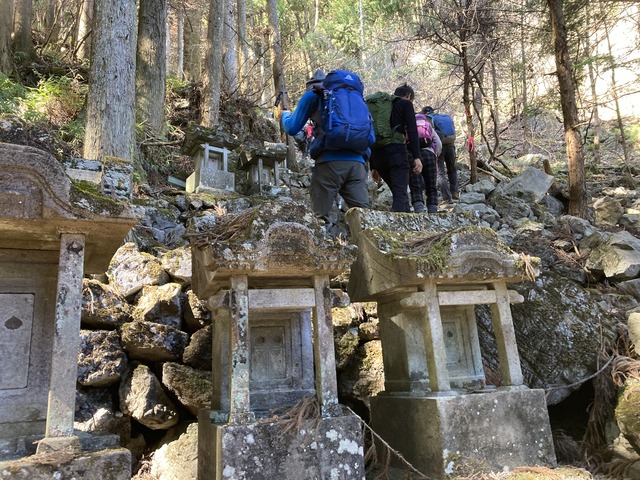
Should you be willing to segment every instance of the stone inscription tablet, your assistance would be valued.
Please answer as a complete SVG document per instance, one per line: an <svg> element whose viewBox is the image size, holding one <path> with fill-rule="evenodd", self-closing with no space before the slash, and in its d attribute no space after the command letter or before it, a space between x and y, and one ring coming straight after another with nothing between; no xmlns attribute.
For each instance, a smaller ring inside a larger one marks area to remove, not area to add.
<svg viewBox="0 0 640 480"><path fill-rule="evenodd" d="M272 380L282 380L286 379L288 370L287 361L285 335L285 328L280 326L271 326L267 327L255 327L251 328L251 345L252 349L251 368L251 379L259 383Z"/></svg>
<svg viewBox="0 0 640 480"><path fill-rule="evenodd" d="M0 357L2 361L0 368L0 390L25 388L27 386L31 337L34 309L34 294L24 294L0 293Z"/></svg>
<svg viewBox="0 0 640 480"><path fill-rule="evenodd" d="M8 190L4 189L0 189L0 210L4 217L21 218L28 218L33 219L40 218L42 214L42 201L40 192L32 189Z"/></svg>

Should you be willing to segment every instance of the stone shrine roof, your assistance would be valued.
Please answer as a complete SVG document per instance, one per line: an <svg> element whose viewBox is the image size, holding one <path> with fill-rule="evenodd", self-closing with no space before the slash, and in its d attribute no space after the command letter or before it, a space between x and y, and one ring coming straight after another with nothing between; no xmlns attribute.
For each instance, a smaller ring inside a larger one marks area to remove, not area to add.
<svg viewBox="0 0 640 480"><path fill-rule="evenodd" d="M376 296L414 289L433 278L438 284L478 284L501 280L516 282L538 275L539 258L525 257L511 250L490 228L473 225L461 215L419 215L407 213L376 212L352 208L346 216L358 247L358 257L351 270L348 292L352 301L367 301Z"/></svg>
<svg viewBox="0 0 640 480"><path fill-rule="evenodd" d="M97 185L82 181L72 182L59 162L50 154L32 147L0 143L0 249L35 250L58 252L60 247L60 233L80 233L86 236L85 268L87 273L101 273L105 271L111 258L128 232L139 220L139 212L126 202L113 198L102 193Z"/></svg>
<svg viewBox="0 0 640 480"><path fill-rule="evenodd" d="M248 275L250 288L266 288L309 287L313 285L313 276L317 274L335 276L347 270L355 258L355 246L344 245L325 238L325 234L314 214L304 205L292 201L265 203L224 221L211 231L192 239L193 289L200 298L205 298L228 286L229 277L233 275Z"/></svg>

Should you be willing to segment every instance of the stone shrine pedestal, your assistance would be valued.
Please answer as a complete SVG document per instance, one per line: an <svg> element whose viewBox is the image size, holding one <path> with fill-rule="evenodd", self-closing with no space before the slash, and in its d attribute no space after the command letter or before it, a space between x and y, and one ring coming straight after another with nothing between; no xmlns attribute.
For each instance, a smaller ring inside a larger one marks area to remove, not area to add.
<svg viewBox="0 0 640 480"><path fill-rule="evenodd" d="M436 396L381 393L371 399L371 427L394 448L399 450L408 461L421 472L431 478L442 478L456 473L461 466L478 463L495 471L523 466L555 465L555 456L549 426L549 422L544 390L522 387L485 393Z"/></svg>
<svg viewBox="0 0 640 480"><path fill-rule="evenodd" d="M476 463L496 471L531 465L556 465L544 390L530 390L524 384L509 304L525 300L518 293L507 289L507 283L526 280L537 274L538 259L521 257L503 244L492 230L471 225L465 218L452 215L391 214L352 208L346 216L358 247L358 257L352 266L348 289L352 301L377 301L385 378L385 390L371 399L371 423L373 429L419 471L433 479L443 479L457 471L459 465ZM500 381L497 387L486 383L475 317L474 305L490 304L500 366Z"/></svg>
<svg viewBox="0 0 640 480"><path fill-rule="evenodd" d="M364 478L363 440L360 419L338 403L331 307L340 305L343 297L332 292L329 279L345 271L354 258L353 249L325 241L315 216L302 205L293 202L264 204L230 219L236 231L230 238L220 239L217 232L210 232L211 238L196 239L192 247L194 293L205 301L214 318L212 380L212 409L199 412L198 475L199 480L247 479L252 480L294 480L318 478L351 480ZM297 412L314 411L315 415L289 418L286 412L293 407ZM221 223L219 233L227 231Z"/></svg>

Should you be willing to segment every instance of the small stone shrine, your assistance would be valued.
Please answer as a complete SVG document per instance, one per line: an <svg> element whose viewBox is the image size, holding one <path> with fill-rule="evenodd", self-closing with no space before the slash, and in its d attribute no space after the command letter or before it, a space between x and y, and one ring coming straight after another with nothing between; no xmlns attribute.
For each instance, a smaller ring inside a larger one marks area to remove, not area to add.
<svg viewBox="0 0 640 480"><path fill-rule="evenodd" d="M129 451L107 441L111 449L86 454L84 441L73 434L83 277L85 273L103 273L114 253L131 227L138 222L138 217L122 198L131 195L122 189L128 182L120 182L132 168L125 160L108 158L101 167L92 161L83 181L72 182L61 164L49 154L31 147L0 143L0 353L3 363L0 373L0 454L2 478L59 478L49 469L58 468L84 479L97 479L107 472L114 479L130 478L131 459ZM37 453L71 452L80 454L79 464L68 462L62 467L21 461L17 471L8 466L9 461L33 453L34 442L38 442ZM80 160L73 168L76 179L82 169ZM106 444L89 440L100 450ZM92 474L78 475L85 470L92 470Z"/></svg>
<svg viewBox="0 0 640 480"><path fill-rule="evenodd" d="M235 174L229 171L229 153L241 144L222 132L197 126L187 130L181 151L184 154L194 158L195 170L186 180L186 192L191 193L235 193Z"/></svg>
<svg viewBox="0 0 640 480"><path fill-rule="evenodd" d="M202 480L243 479L295 480L317 478L364 479L363 443L360 420L338 404L331 307L346 303L330 287L330 279L346 270L355 257L354 248L326 241L312 212L294 201L264 204L229 219L215 229L192 241L193 288L198 297L206 301L214 316L212 410L201 410L199 417L198 478ZM309 398L318 400L319 415L299 425L273 415L273 410L302 405Z"/></svg>
<svg viewBox="0 0 640 480"><path fill-rule="evenodd" d="M352 266L348 289L352 301L377 301L385 377L385 390L371 399L371 423L374 430L423 474L439 480L455 472L458 465L476 461L497 471L528 465L556 465L544 390L527 388L524 384L509 303L524 301L520 295L507 289L507 283L524 281L538 275L538 259L522 257L510 250L490 228L472 226L457 216L403 214L351 209L347 214L347 220L358 249L357 259ZM500 364L500 383L498 387L486 385L474 310L478 304L490 304Z"/></svg>
<svg viewBox="0 0 640 480"><path fill-rule="evenodd" d="M242 152L239 161L239 168L247 173L247 177L249 188L249 193L258 194L277 195L289 190L282 181L282 174L285 169L287 150L286 144L270 143L265 142L265 149L255 149L248 152Z"/></svg>

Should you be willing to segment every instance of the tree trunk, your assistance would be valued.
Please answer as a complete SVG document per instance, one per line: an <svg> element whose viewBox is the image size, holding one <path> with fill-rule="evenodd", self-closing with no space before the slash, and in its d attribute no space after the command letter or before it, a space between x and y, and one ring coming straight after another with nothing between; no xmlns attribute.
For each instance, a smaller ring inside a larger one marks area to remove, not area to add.
<svg viewBox="0 0 640 480"><path fill-rule="evenodd" d="M11 49L11 40L13 11L13 0L0 0L0 11L4 12L4 14L0 16L0 72L8 76L14 71Z"/></svg>
<svg viewBox="0 0 640 480"><path fill-rule="evenodd" d="M133 160L135 109L135 55L137 33L136 28L136 0L112 0L95 2L93 29L93 41L89 90L87 100L87 109L83 157L101 160L106 156L114 156Z"/></svg>
<svg viewBox="0 0 640 480"><path fill-rule="evenodd" d="M206 46L208 42L205 36L202 20L204 13L199 7L188 7L184 6L184 32L183 36L184 48L183 52L184 56L183 70L185 80L198 81L202 79L203 69L203 63L206 65L206 48L201 48L202 43ZM205 61L203 62L203 57L205 57ZM208 28L211 29L210 23Z"/></svg>
<svg viewBox="0 0 640 480"><path fill-rule="evenodd" d="M277 9L277 4L276 0L267 0L267 8L269 23L272 34L272 50L273 54L272 65L273 80L276 93L287 89L285 83L282 47L278 14Z"/></svg>
<svg viewBox="0 0 640 480"><path fill-rule="evenodd" d="M526 0L523 0L523 3L521 11L521 24L520 41L522 77L522 111L515 114L520 113L522 122L523 132L523 143L522 154L528 154L529 150L531 134L531 129L529 124L528 101L528 84L527 51L528 45L526 44L525 33L527 29L525 28L524 17L526 9Z"/></svg>
<svg viewBox="0 0 640 480"><path fill-rule="evenodd" d="M473 119L473 110L472 75L467 54L467 47L461 47L461 58L463 69L463 101L465 113L465 119L467 131L467 137L473 138L475 134L475 129ZM477 158L475 149L471 149L469 152L470 176L470 183L475 184L478 180L478 175Z"/></svg>
<svg viewBox="0 0 640 480"><path fill-rule="evenodd" d="M284 62L282 50L279 20L277 10L277 4L276 0L267 0L267 7L269 22L273 36L272 47L273 55L273 65L272 63L274 85L276 94L281 91L286 90L286 86L284 74ZM295 156L295 143L292 137L285 134L284 139L288 147L287 154L287 167L296 172L300 170Z"/></svg>
<svg viewBox="0 0 640 480"><path fill-rule="evenodd" d="M359 17L360 37L359 60L359 67L362 69L365 65L365 53L364 55L365 47L365 41L364 18L364 11L363 0L359 0Z"/></svg>
<svg viewBox="0 0 640 480"><path fill-rule="evenodd" d="M89 60L91 53L91 47L92 37L91 32L92 26L93 8L94 0L83 0L81 6L80 17L78 22L77 45L77 57L81 60Z"/></svg>
<svg viewBox="0 0 640 480"><path fill-rule="evenodd" d="M177 13L177 29L176 48L177 52L176 69L176 75L179 80L183 81L185 76L184 73L184 34L185 30L184 25L185 14L184 13L184 9L180 8Z"/></svg>
<svg viewBox="0 0 640 480"><path fill-rule="evenodd" d="M48 0L44 24L43 26L49 43L55 43L58 39L60 31L59 15L60 7L57 0Z"/></svg>
<svg viewBox="0 0 640 480"><path fill-rule="evenodd" d="M249 65L249 52L246 21L247 17L247 11L246 0L237 0L237 16L239 55L239 82L245 94L249 94L249 86L251 83Z"/></svg>
<svg viewBox="0 0 640 480"><path fill-rule="evenodd" d="M210 6L206 47L206 55L205 59L206 65L203 78L202 124L207 127L211 127L218 126L219 120L220 98L220 93L222 74L222 48L220 48L223 38L224 26L225 4L225 0L210 0Z"/></svg>
<svg viewBox="0 0 640 480"><path fill-rule="evenodd" d="M273 83L268 81L268 69L267 65L269 64L270 56L270 50L266 48L265 32L263 32L256 40L255 47L258 56L260 71L260 85L264 86L261 92L261 105L264 107L268 107L274 96Z"/></svg>
<svg viewBox="0 0 640 480"><path fill-rule="evenodd" d="M232 0L226 1L224 35L226 48L223 59L224 61L224 67L223 69L225 82L224 83L226 91L231 95L235 95L238 89L236 55L236 32L235 25L237 24L236 19L236 3Z"/></svg>
<svg viewBox="0 0 640 480"><path fill-rule="evenodd" d="M610 35L610 29L607 23L605 21L605 32L610 63L611 83L611 90L614 100L616 116L616 119L620 133L620 141L623 148L623 152L625 164L629 165L630 155L626 139L624 122L623 121L620 107L616 74L616 62L612 47Z"/></svg>
<svg viewBox="0 0 640 480"><path fill-rule="evenodd" d="M143 124L156 137L161 136L164 123L164 111L166 64L166 36L167 0L141 0L139 9L138 36L136 59L136 121Z"/></svg>
<svg viewBox="0 0 640 480"><path fill-rule="evenodd" d="M15 3L13 30L14 31L13 42L13 53L20 53L30 60L35 58L35 52L33 44L31 23L32 15L32 0L20 0Z"/></svg>
<svg viewBox="0 0 640 480"><path fill-rule="evenodd" d="M568 213L582 218L586 218L587 202L587 197L584 173L584 161L578 125L579 122L575 97L575 86L573 80L571 62L567 42L567 34L564 19L562 0L546 0L550 10L552 41L554 45L556 68L556 73L558 80L563 117L568 165L569 189L569 200Z"/></svg>

